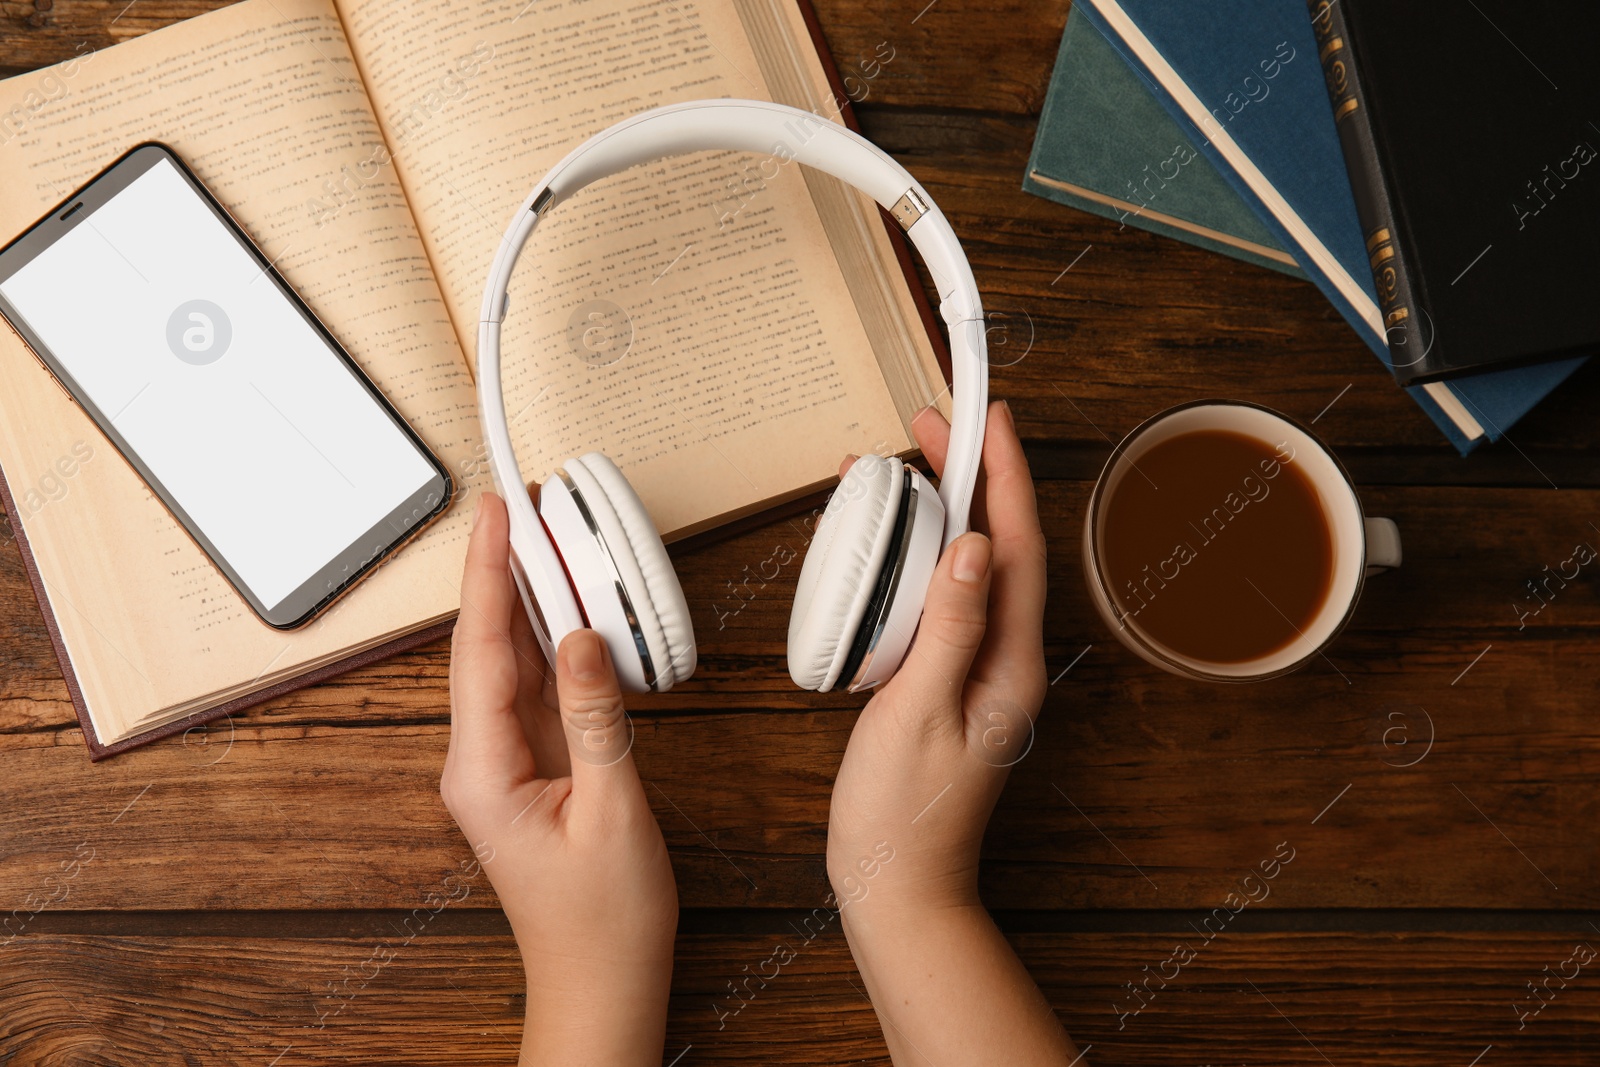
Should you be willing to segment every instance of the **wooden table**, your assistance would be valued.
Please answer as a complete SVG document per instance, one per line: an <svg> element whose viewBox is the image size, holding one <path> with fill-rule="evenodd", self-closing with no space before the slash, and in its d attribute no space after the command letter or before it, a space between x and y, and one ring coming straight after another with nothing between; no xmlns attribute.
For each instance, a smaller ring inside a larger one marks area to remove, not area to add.
<svg viewBox="0 0 1600 1067"><path fill-rule="evenodd" d="M1033 460L1051 556L1046 649L1053 683L1031 754L1016 768L987 835L984 895L1068 1029L1096 1064L1592 1064L1600 1060L1600 963L1573 973L1575 945L1600 947L1600 730L1600 605L1586 573L1521 629L1511 603L1580 542L1600 545L1600 371L1583 372L1497 446L1460 460L1311 285L1032 198L1018 191L1067 6L1026 0L818 0L820 19L841 66L887 41L897 50L859 110L865 132L919 175L963 236L989 309L1009 315L1011 349L993 370L993 393L1010 400ZM444 882L470 854L436 793L448 729L445 642L276 701L205 732L91 766L15 547L0 549L0 907L21 907L64 862L87 857L68 894L0 952L0 1064L512 1063L524 1004L515 947L486 880ZM694 1063L887 1063L879 1029L835 920L808 941L801 920L825 905L824 837L830 785L861 699L796 692L782 658L794 569L765 585L719 632L715 607L793 528L779 523L674 552L705 648L697 678L662 698L635 701L636 757L671 850L684 907L666 1059ZM1154 671L1118 645L1090 610L1078 561L1082 506L1111 441L1160 408L1207 395L1253 400L1311 422L1353 471L1370 512L1395 517L1405 534L1405 567L1369 584L1355 622L1321 661L1288 678L1240 689L1195 684ZM202 11L202 0L36 0L4 4L0 73L23 72ZM1281 843L1294 852L1261 900L1223 922L1215 911ZM798 952L779 977L744 1002L729 993L782 943ZM1128 985L1162 971L1180 942L1195 954L1138 1012Z"/></svg>

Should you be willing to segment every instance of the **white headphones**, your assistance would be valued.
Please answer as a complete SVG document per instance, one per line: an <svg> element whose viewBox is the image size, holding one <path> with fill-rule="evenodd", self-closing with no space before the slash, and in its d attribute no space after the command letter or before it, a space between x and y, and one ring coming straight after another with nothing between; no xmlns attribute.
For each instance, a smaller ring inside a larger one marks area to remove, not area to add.
<svg viewBox="0 0 1600 1067"><path fill-rule="evenodd" d="M564 158L533 188L503 237L488 278L480 315L477 358L479 407L494 482L510 513L511 570L541 645L552 663L561 638L579 628L592 627L606 639L620 680L627 691L665 691L692 675L698 658L688 606L657 529L619 468L597 451L569 461L542 484L536 511L513 453L502 392L500 338L512 268L531 233L550 208L596 180L661 157L705 150L747 150L820 169L866 193L891 212L933 275L950 335L953 373L953 425L944 474L937 496L921 473L892 457L864 456L856 461L828 503L802 567L788 633L790 676L803 688L826 692L843 680L851 692L883 683L895 672L910 645L941 550L966 530L984 434L988 381L984 325L976 282L951 226L920 185L891 157L854 132L806 111L765 101L718 99L662 107L631 117L590 138Z"/></svg>

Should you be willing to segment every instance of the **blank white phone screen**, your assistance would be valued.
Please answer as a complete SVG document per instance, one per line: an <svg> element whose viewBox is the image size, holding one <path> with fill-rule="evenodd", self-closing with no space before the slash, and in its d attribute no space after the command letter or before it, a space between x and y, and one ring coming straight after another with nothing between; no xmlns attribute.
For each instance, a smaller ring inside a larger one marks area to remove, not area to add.
<svg viewBox="0 0 1600 1067"><path fill-rule="evenodd" d="M187 515L269 611L426 485L437 472L168 160L163 159L0 285L4 295Z"/></svg>

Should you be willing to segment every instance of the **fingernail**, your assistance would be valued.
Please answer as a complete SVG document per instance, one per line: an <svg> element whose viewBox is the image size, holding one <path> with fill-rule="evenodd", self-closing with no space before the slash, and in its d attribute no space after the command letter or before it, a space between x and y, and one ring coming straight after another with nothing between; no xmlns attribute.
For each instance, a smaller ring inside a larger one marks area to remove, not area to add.
<svg viewBox="0 0 1600 1067"><path fill-rule="evenodd" d="M472 521L472 529L475 531L481 518L483 506L484 496L481 492L476 499Z"/></svg>
<svg viewBox="0 0 1600 1067"><path fill-rule="evenodd" d="M851 453L847 453L846 459L852 463L861 457L857 454Z"/></svg>
<svg viewBox="0 0 1600 1067"><path fill-rule="evenodd" d="M957 581L971 584L980 583L988 572L991 554L989 540L981 534L969 533L960 537L955 546L956 555L953 565L953 575Z"/></svg>
<svg viewBox="0 0 1600 1067"><path fill-rule="evenodd" d="M999 403L1005 415L1006 420L1014 432L1015 426L1014 415L1007 400L1001 400Z"/></svg>
<svg viewBox="0 0 1600 1067"><path fill-rule="evenodd" d="M574 680L581 682L590 682L600 677L603 667L602 639L596 632L580 633L577 638L571 642L568 657L568 669Z"/></svg>

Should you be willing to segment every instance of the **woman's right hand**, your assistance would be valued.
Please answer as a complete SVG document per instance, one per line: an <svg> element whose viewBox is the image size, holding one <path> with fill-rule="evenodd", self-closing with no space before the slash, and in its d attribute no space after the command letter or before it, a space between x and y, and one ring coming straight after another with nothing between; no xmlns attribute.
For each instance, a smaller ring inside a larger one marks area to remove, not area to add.
<svg viewBox="0 0 1600 1067"><path fill-rule="evenodd" d="M830 813L828 868L848 941L884 1030L894 1063L1002 1063L1015 1067L1066 1067L1077 1055L1051 1010L978 898L979 845L1010 767L1027 753L1046 688L1041 626L1046 589L1045 546L1026 460L1006 405L991 407L982 456L987 483L974 505L973 530L957 539L939 560L913 645L898 672L864 708L854 728L835 785ZM937 411L921 413L913 427L934 470L943 470L950 430Z"/></svg>
<svg viewBox="0 0 1600 1067"><path fill-rule="evenodd" d="M868 702L854 728L834 786L828 842L828 869L836 896L859 912L884 908L934 909L977 904L978 855L983 833L1010 767L1025 755L1046 687L1041 630L1045 595L1045 549L1027 463L1006 406L998 402L990 408L983 454L986 483L974 508L973 530L954 541L938 563L915 639L896 675ZM942 471L951 428L932 407L919 415L912 426L935 472Z"/></svg>

